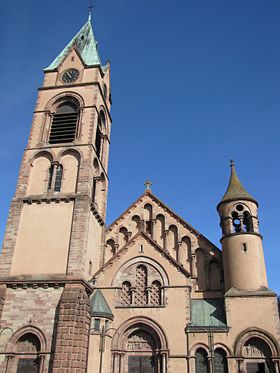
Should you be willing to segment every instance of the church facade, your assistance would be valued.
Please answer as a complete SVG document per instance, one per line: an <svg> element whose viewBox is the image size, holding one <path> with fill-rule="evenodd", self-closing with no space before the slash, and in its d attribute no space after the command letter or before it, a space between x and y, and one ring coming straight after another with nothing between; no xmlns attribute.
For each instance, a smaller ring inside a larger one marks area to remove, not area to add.
<svg viewBox="0 0 280 373"><path fill-rule="evenodd" d="M232 161L229 185L217 208L220 217L221 235L221 248L217 247L193 227L174 212L152 193L149 181L144 193L109 226L105 226L108 188L108 162L111 137L111 101L110 64L101 65L90 18L45 71L43 85L39 88L29 140L23 156L15 195L11 203L0 263L0 373L229 373L280 373L280 326L275 293L268 288L258 213L258 203L242 186Z"/></svg>

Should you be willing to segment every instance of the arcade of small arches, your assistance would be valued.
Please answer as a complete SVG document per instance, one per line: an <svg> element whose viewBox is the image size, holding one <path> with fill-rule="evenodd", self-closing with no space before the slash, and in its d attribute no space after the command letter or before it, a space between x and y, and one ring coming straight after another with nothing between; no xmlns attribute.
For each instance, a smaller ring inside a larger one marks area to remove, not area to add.
<svg viewBox="0 0 280 373"><path fill-rule="evenodd" d="M227 373L231 372L246 373L279 373L279 353L276 342L259 330L243 332L237 338L233 353L224 345L218 344L213 346L213 352L204 344L194 345L186 355L190 371L194 373ZM149 318L142 316L129 319L113 332L111 346L111 373L118 373L143 372L148 373L167 373L169 354L168 343L164 332L157 322ZM51 353L47 351L46 340L42 331L30 325L20 329L9 338L6 348L5 373L42 373Z"/></svg>
<svg viewBox="0 0 280 373"><path fill-rule="evenodd" d="M135 214L130 219L126 226L121 226L117 231L113 231L106 240L105 257L105 262L109 261L117 252L121 248L127 244L138 232L144 232L154 240L162 249L167 251L175 260L189 272L192 278L196 279L197 289L201 291L207 290L220 291L223 287L221 258L218 255L214 257L208 253L208 251L200 247L195 249L190 237L186 235L180 237L180 230L178 226L174 224L168 224L168 218L161 213L157 214L153 214L153 208L151 204L145 204L143 208L143 216Z"/></svg>

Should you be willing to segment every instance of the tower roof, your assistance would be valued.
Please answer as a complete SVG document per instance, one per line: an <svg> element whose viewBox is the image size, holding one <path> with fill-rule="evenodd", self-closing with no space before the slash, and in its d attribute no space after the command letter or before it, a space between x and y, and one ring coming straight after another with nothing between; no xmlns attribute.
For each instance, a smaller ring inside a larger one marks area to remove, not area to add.
<svg viewBox="0 0 280 373"><path fill-rule="evenodd" d="M114 317L110 308L104 296L101 291L102 290L96 289L90 301L91 311L93 316L109 318L109 319L113 319Z"/></svg>
<svg viewBox="0 0 280 373"><path fill-rule="evenodd" d="M240 181L237 175L235 168L234 162L232 159L230 163L231 170L231 174L229 183L226 191L224 195L219 204L223 202L237 200L249 200L254 202L257 203L257 202L246 190Z"/></svg>
<svg viewBox="0 0 280 373"><path fill-rule="evenodd" d="M85 65L89 66L96 65L101 65L101 61L98 53L97 46L97 42L95 39L91 23L91 16L88 20L80 30L68 44L45 70L53 70L57 68L67 55L72 48L76 49Z"/></svg>

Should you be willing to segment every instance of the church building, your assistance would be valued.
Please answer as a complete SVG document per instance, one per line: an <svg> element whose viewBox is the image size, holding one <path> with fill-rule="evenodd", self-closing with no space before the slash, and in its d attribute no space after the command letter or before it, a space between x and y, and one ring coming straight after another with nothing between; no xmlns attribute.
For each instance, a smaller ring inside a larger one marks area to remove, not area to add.
<svg viewBox="0 0 280 373"><path fill-rule="evenodd" d="M230 178L228 186L217 185L221 193L227 189L216 207L220 218L221 246L217 247L151 192L151 182L146 181L146 190L109 226L105 225L107 204L109 151L111 140L111 86L110 63L102 65L90 18L56 58L44 71L44 81L39 90L27 146L24 152L15 194L11 202L0 262L0 373L280 373L280 324L275 293L268 288L261 233L262 225L258 215L258 202L242 185L237 175L234 162L230 163Z"/></svg>

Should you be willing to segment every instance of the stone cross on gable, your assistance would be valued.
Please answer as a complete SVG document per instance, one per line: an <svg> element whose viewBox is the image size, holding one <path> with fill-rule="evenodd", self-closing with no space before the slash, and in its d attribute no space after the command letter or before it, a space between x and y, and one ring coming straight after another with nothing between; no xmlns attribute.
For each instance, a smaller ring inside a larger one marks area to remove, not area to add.
<svg viewBox="0 0 280 373"><path fill-rule="evenodd" d="M147 179L144 184L146 186L146 190L151 190L152 182L148 179Z"/></svg>

